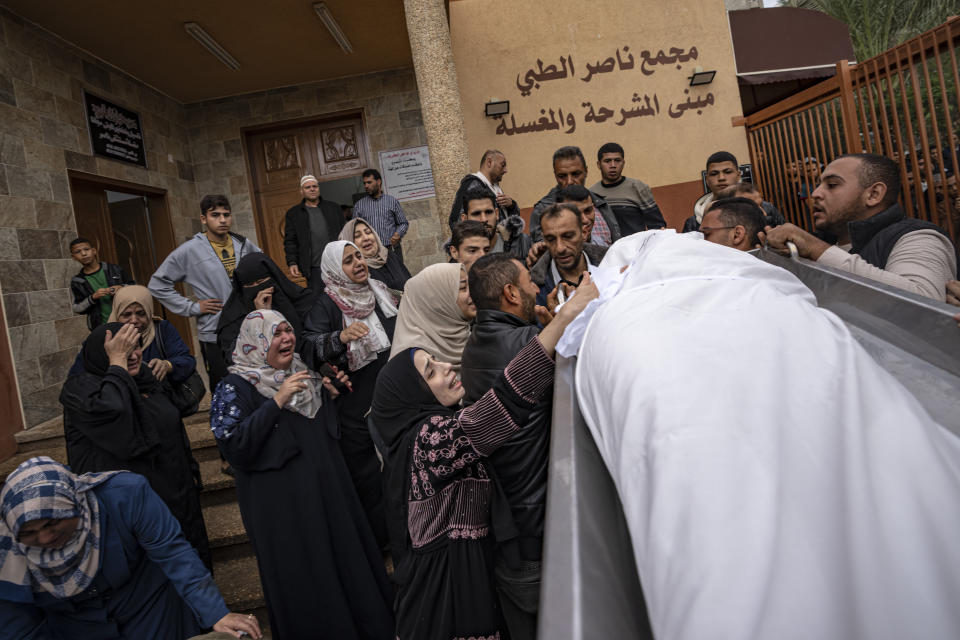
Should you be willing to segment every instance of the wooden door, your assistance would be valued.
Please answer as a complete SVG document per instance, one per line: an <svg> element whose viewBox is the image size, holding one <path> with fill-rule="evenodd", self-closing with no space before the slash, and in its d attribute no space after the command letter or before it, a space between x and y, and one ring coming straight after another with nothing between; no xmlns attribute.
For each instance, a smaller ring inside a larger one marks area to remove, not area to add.
<svg viewBox="0 0 960 640"><path fill-rule="evenodd" d="M24 428L24 422L11 345L6 322L6 314L3 305L2 295L0 295L0 406L4 407L4 419L0 421L0 462L10 458L17 450L17 443L13 435Z"/></svg>
<svg viewBox="0 0 960 640"><path fill-rule="evenodd" d="M169 215L164 192L155 188L81 174L71 174L70 183L74 206L74 214L79 236L87 238L97 247L100 260L121 265L137 283L147 287L150 278L165 258L176 246L172 222ZM193 352L195 351L189 319L167 311L158 301L154 300L154 313L170 321ZM106 193L107 189L140 196L135 198L109 203ZM177 284L177 290L183 293L183 284Z"/></svg>
<svg viewBox="0 0 960 640"><path fill-rule="evenodd" d="M286 259L283 247L284 217L287 210L302 200L299 181L303 175L312 174L321 182L358 175L371 164L369 151L362 116L358 111L316 120L286 124L246 132L246 146L253 185L260 244L266 253L282 268L286 269ZM306 284L301 278L299 284Z"/></svg>
<svg viewBox="0 0 960 640"><path fill-rule="evenodd" d="M155 258L153 250L145 198L140 196L135 198L109 203L110 217L117 263L125 269L137 283L146 285L156 268Z"/></svg>
<svg viewBox="0 0 960 640"><path fill-rule="evenodd" d="M117 263L117 257L113 239L113 235L109 212L109 207L104 187L86 182L74 181L71 185L78 236L88 239L97 250L101 261Z"/></svg>

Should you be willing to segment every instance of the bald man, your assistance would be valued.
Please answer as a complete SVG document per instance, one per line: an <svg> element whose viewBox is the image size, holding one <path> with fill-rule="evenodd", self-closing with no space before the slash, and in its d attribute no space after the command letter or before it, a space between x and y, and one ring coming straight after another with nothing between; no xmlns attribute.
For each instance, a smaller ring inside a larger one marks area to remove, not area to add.
<svg viewBox="0 0 960 640"><path fill-rule="evenodd" d="M318 180L312 175L304 175L300 181L300 187L303 198L300 203L290 208L285 215L284 238L284 247L285 257L291 276L295 278L305 277L309 287L318 292L323 291L324 285L320 277L320 264L324 248L329 241L336 240L344 225L344 221L339 204L321 198Z"/></svg>

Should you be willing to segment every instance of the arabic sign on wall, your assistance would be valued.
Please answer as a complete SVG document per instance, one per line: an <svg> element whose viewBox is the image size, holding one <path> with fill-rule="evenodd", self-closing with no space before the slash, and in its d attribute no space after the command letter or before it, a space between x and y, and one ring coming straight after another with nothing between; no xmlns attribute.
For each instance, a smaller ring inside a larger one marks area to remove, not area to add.
<svg viewBox="0 0 960 640"><path fill-rule="evenodd" d="M146 159L143 136L139 114L114 104L87 92L84 92L87 120L92 150L95 155L146 167Z"/></svg>
<svg viewBox="0 0 960 640"><path fill-rule="evenodd" d="M379 151L380 170L383 181L383 190L401 202L431 198L436 195L427 145L403 149Z"/></svg>
<svg viewBox="0 0 960 640"><path fill-rule="evenodd" d="M509 169L501 186L523 208L533 205L556 184L551 159L559 146L578 145L587 160L587 187L600 180L595 154L602 144L616 142L625 148L625 175L642 180L653 187L682 184L690 185L689 209L698 196L700 172L708 155L722 149L744 158L748 157L744 128L731 125L732 119L742 115L736 69L725 6L720 0L591 0L551 0L548 12L542 3L509 0L461 0L449 3L450 26L472 171L486 149L499 149L506 154ZM492 100L510 100L510 114L503 118L486 117L482 106ZM717 72L711 84L690 88L689 79L697 67ZM496 34L495 64L479 51L489 51L491 34ZM680 222L691 214L685 205L675 213Z"/></svg>
<svg viewBox="0 0 960 640"><path fill-rule="evenodd" d="M566 113L563 106L540 108L538 114L529 109L525 99L538 91L545 82L562 82L566 91L582 93L583 83L589 83L598 75L612 73L621 74L620 82L629 87L641 83L645 76L673 73L691 74L700 53L695 45L687 49L673 46L653 52L647 49L641 50L639 65L629 45L624 45L616 49L615 54L601 60L585 62L582 67L576 64L572 55L560 56L557 64L546 64L538 57L536 64L516 74L516 86L522 100L512 102L520 112L500 119L495 134L510 136L534 132L555 131L571 134L576 131L578 124L593 126L607 123L623 127L633 118L650 118L659 119L663 116L676 120L691 112L699 116L716 102L708 87L686 87L679 93L661 96L656 92L633 91L631 96L625 92L615 99L585 100L578 105L566 104Z"/></svg>

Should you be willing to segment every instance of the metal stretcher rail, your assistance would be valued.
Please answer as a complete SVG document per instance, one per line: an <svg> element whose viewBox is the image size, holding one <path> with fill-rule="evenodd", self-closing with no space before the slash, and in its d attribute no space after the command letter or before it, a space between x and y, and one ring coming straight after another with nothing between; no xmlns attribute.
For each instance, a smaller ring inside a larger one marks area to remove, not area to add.
<svg viewBox="0 0 960 640"><path fill-rule="evenodd" d="M559 358L556 374L538 638L554 640L581 640L605 638L652 638L625 518L613 483L579 410L574 384L575 359ZM923 404L936 421L960 437L960 329L953 317L960 309L801 259L791 259L760 249L756 257L791 271L815 293L819 306L830 310L845 322L855 339Z"/></svg>

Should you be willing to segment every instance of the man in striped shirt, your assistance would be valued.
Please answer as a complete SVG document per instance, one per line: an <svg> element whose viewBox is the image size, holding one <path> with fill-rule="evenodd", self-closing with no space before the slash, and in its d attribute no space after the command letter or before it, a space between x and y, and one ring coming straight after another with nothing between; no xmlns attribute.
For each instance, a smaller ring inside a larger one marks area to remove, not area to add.
<svg viewBox="0 0 960 640"><path fill-rule="evenodd" d="M362 177L365 191L367 195L354 204L354 218L362 219L369 223L379 236L382 243L393 251L402 259L401 240L410 227L399 201L391 195L383 193L381 175L377 170L372 168L364 171Z"/></svg>

